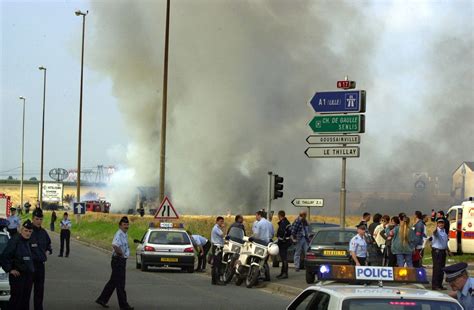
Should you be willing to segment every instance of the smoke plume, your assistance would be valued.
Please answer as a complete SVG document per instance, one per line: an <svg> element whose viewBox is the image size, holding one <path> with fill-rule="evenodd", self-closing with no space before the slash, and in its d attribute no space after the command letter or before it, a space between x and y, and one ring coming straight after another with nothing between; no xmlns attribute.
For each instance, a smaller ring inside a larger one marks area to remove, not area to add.
<svg viewBox="0 0 474 310"><path fill-rule="evenodd" d="M276 201L278 208L287 206L293 197L337 190L340 182L340 159L308 159L303 153L307 146L305 140L311 133L308 124L314 113L307 103L316 91L335 90L335 82L347 75L358 82L358 88L367 90L366 133L362 135L361 158L348 160L348 185L350 190L391 191L412 189L411 173L424 171L440 177L442 190L449 191L450 174L462 160L473 160L473 34L472 30L473 4L469 1L458 1L454 4L425 3L405 5L334 1L289 1L173 0L171 4L167 153L167 192L181 212L212 213L230 209L234 212L246 212L264 207L267 193L267 171L273 171L285 177L285 199ZM165 14L166 1L92 2L91 66L110 77L133 145L129 149L127 164L134 169L134 184L158 187L158 181Z"/></svg>

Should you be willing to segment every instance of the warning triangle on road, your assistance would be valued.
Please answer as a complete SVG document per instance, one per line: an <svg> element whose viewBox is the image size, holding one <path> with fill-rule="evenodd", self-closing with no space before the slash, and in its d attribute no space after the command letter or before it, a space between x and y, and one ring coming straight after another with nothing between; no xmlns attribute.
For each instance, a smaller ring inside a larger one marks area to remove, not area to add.
<svg viewBox="0 0 474 310"><path fill-rule="evenodd" d="M179 219L179 216L168 197L166 196L165 196L154 216L155 219Z"/></svg>

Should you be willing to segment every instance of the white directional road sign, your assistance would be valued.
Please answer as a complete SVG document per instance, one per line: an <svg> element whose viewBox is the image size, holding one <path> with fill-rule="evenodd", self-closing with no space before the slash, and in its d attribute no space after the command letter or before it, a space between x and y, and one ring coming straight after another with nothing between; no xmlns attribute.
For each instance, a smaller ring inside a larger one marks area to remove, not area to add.
<svg viewBox="0 0 474 310"><path fill-rule="evenodd" d="M324 199L318 198L295 198L292 202L292 204L296 207L323 207L324 203Z"/></svg>
<svg viewBox="0 0 474 310"><path fill-rule="evenodd" d="M305 154L310 158L348 158L350 157L355 158L360 156L359 147L311 147L306 149Z"/></svg>
<svg viewBox="0 0 474 310"><path fill-rule="evenodd" d="M311 135L305 140L310 144L360 144L360 135Z"/></svg>
<svg viewBox="0 0 474 310"><path fill-rule="evenodd" d="M81 203L75 202L73 207L74 213L75 214L85 214L86 212L86 207L84 202Z"/></svg>

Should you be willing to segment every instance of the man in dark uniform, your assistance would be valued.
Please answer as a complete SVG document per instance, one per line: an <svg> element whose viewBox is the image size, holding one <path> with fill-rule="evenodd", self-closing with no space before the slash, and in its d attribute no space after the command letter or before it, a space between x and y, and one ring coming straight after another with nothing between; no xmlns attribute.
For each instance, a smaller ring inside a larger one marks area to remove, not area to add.
<svg viewBox="0 0 474 310"><path fill-rule="evenodd" d="M276 277L279 279L284 279L288 278L288 254L287 256L288 247L292 244L291 237L291 225L286 216L285 211L282 210L278 212L278 219L279 217L277 236L278 239L279 253L282 262L281 273Z"/></svg>
<svg viewBox="0 0 474 310"><path fill-rule="evenodd" d="M457 299L465 309L474 309L474 278L469 278L467 271L467 263L462 262L444 268L443 270L446 274L446 280L450 285L453 291L449 293L450 296Z"/></svg>
<svg viewBox="0 0 474 310"><path fill-rule="evenodd" d="M21 228L20 234L17 234L9 240L5 249L0 257L0 264L4 271L9 273L10 293L10 298L8 306L8 309L23 310L28 310L32 286L34 268L29 240L32 234L33 226L30 220L26 220L23 224Z"/></svg>
<svg viewBox="0 0 474 310"><path fill-rule="evenodd" d="M127 234L129 227L129 219L125 216L121 218L119 225L119 229L116 233L112 242L112 246L114 250L111 263L112 273L101 294L96 300L95 302L105 308L109 307L107 304L115 289L116 290L120 309L123 310L133 310L134 308L129 305L127 301L127 297L125 289L126 271L126 263L130 253Z"/></svg>
<svg viewBox="0 0 474 310"><path fill-rule="evenodd" d="M34 292L34 310L42 310L43 308L44 285L45 279L45 263L47 259L46 252L52 255L51 240L46 230L42 227L43 217L43 213L41 209L38 208L33 211L33 232L30 241L33 260L35 271L33 278Z"/></svg>

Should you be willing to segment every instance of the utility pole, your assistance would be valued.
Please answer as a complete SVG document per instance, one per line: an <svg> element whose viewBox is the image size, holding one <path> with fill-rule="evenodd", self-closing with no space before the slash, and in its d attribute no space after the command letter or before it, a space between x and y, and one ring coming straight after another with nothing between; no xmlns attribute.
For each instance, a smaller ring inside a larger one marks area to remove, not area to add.
<svg viewBox="0 0 474 310"><path fill-rule="evenodd" d="M168 74L168 61L169 39L169 30L170 8L170 0L167 0L166 17L165 40L164 62L163 77L163 85L162 108L161 137L160 162L159 197L160 201L163 201L164 197L165 185L165 171L166 149L166 141L167 107L167 96Z"/></svg>
<svg viewBox="0 0 474 310"><path fill-rule="evenodd" d="M41 150L41 154L40 175L40 182L39 199L40 207L42 210L43 204L43 181L44 159L44 139L45 117L45 104L46 82L46 76L47 68L41 65L38 69L42 71L43 71L43 79L44 83L43 92L43 101L42 122L42 129Z"/></svg>

